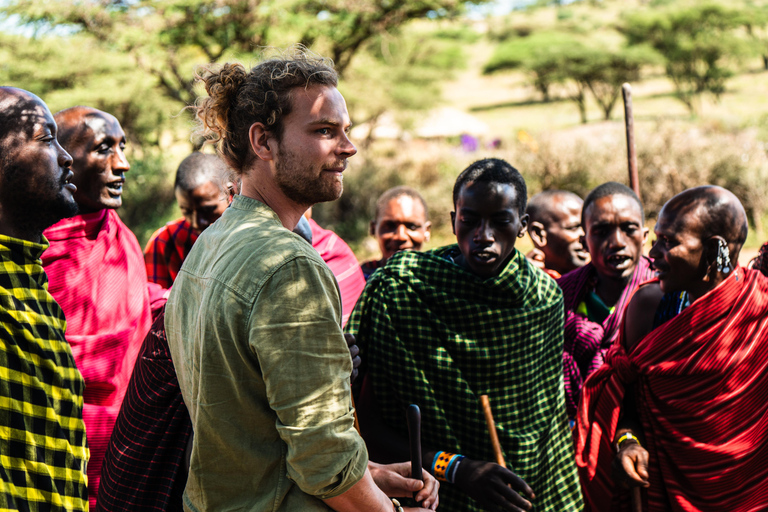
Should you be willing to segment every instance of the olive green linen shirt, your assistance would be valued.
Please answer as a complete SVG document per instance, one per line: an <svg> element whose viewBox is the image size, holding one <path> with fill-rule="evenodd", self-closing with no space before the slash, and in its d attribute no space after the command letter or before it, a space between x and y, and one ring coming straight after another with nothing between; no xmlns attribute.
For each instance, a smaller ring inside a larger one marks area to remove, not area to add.
<svg viewBox="0 0 768 512"><path fill-rule="evenodd" d="M184 495L185 509L195 511L300 511L329 510L321 500L342 494L362 478L369 458L363 441L354 429L349 380L353 365L341 329L341 304L336 279L317 253L305 240L283 227L275 212L259 201L238 195L222 217L200 236L183 265L173 287L166 308L166 328L173 361L194 428L190 471Z"/></svg>

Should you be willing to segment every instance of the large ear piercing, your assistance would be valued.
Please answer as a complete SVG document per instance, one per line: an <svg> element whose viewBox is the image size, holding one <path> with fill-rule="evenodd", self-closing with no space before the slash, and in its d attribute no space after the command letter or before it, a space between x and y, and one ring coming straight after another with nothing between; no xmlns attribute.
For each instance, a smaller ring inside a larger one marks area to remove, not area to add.
<svg viewBox="0 0 768 512"><path fill-rule="evenodd" d="M729 256L729 251L725 240L721 238L718 241L718 251L716 263L717 265L717 270L724 273L724 274L728 274L731 270L731 264Z"/></svg>

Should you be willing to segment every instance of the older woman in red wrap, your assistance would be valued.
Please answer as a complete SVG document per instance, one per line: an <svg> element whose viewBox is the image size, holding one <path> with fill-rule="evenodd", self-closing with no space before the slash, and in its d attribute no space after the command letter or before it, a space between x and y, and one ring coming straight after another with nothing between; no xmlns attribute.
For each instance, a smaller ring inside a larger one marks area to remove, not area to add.
<svg viewBox="0 0 768 512"><path fill-rule="evenodd" d="M137 354L152 321L150 299L142 251L134 235L122 222L115 211L122 203L122 185L125 180L124 174L130 167L123 153L125 135L117 120L109 114L87 107L74 107L55 114L55 119L60 128L59 141L73 156L73 181L78 187L74 196L80 213L72 218L62 220L43 232L50 243L42 258L49 281L49 290L63 309L67 322L66 334L78 368L85 379L84 409L83 413L91 456L88 466L88 491L91 510L95 507L103 457L128 384ZM153 296L162 294L160 287L152 288Z"/></svg>
<svg viewBox="0 0 768 512"><path fill-rule="evenodd" d="M606 364L585 382L577 421L577 462L589 511L628 510L628 487L640 487L643 511L755 511L768 509L768 435L768 279L759 272L736 265L747 231L746 215L740 201L724 188L705 186L684 191L664 205L655 229L657 239L650 253L657 278L638 289L627 307L621 335L606 357Z"/></svg>

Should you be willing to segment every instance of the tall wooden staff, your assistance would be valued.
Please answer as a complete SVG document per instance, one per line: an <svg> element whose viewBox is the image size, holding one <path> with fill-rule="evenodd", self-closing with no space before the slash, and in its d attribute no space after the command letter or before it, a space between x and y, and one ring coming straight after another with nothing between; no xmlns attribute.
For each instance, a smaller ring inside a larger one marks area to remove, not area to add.
<svg viewBox="0 0 768 512"><path fill-rule="evenodd" d="M492 413L488 395L481 395L480 400L481 406L485 417L490 438L497 464L505 468L507 467L500 444Z"/></svg>
<svg viewBox="0 0 768 512"><path fill-rule="evenodd" d="M631 91L631 87L629 83L622 84L622 94L624 103L626 136L627 144L627 151L629 174L629 180L630 186L640 199L640 189L637 165L637 160L634 136L634 124Z"/></svg>
<svg viewBox="0 0 768 512"><path fill-rule="evenodd" d="M625 119L625 125L627 145L627 152L630 188L641 198L640 191L634 135L634 123L631 91L631 87L629 83L622 84L622 94L624 103ZM642 512L642 503L641 490L638 486L631 489L631 506L633 512Z"/></svg>

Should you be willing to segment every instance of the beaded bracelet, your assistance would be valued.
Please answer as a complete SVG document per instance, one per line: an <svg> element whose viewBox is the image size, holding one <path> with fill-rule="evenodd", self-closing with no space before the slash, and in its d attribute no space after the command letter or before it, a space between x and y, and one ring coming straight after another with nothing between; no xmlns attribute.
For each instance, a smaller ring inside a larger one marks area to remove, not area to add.
<svg viewBox="0 0 768 512"><path fill-rule="evenodd" d="M621 435L615 444L616 451L618 452L621 448L622 443L630 440L634 440L639 446L642 446L639 440L635 435L630 432L626 432Z"/></svg>
<svg viewBox="0 0 768 512"><path fill-rule="evenodd" d="M437 480L453 483L455 478L458 467L460 463L466 456L439 451L436 454L432 464L432 472Z"/></svg>
<svg viewBox="0 0 768 512"><path fill-rule="evenodd" d="M397 512L404 512L404 510L403 508L397 499L393 498L391 498L392 503L394 507L394 511Z"/></svg>

